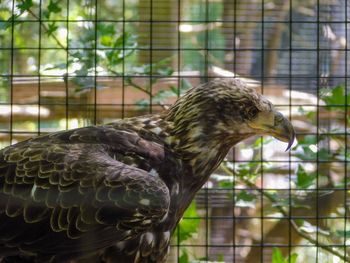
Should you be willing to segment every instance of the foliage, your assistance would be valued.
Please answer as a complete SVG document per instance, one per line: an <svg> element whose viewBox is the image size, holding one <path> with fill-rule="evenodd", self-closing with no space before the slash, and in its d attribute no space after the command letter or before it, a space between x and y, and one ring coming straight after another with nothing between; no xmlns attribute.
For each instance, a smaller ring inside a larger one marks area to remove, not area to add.
<svg viewBox="0 0 350 263"><path fill-rule="evenodd" d="M0 30L5 30L14 25L22 22L18 20L17 20L23 13L29 10L34 6L32 5L34 5L32 0L21 0L23 1L18 1L16 4L16 8L17 8L19 12L15 14L14 14L7 19L6 23L1 23L0 26Z"/></svg>
<svg viewBox="0 0 350 263"><path fill-rule="evenodd" d="M59 4L60 0L54 1L55 0L50 0L48 6L47 5L47 10L44 10L43 14L46 19L50 19L50 15L52 14L61 12L62 10L61 6ZM53 27L52 25L51 27Z"/></svg>
<svg viewBox="0 0 350 263"><path fill-rule="evenodd" d="M342 237L349 238L350 240L350 230L336 230L336 232L335 232L338 237Z"/></svg>
<svg viewBox="0 0 350 263"><path fill-rule="evenodd" d="M185 51L187 52L183 59L187 69L192 70L198 70L204 75L207 69L205 65L222 65L224 60L225 52L219 49L225 49L225 40L223 35L222 28L216 27L208 28L206 23L200 22L194 24L202 29L195 32L183 32L181 38L184 46L189 47L194 50ZM199 1L193 1L192 8L188 10L187 15L189 18L185 20L200 21L216 21L222 19L223 7L222 3L219 1L210 1L207 3L208 7ZM209 49L205 52L202 52L205 48ZM209 47L216 47L213 49ZM208 12L205 10L211 10Z"/></svg>
<svg viewBox="0 0 350 263"><path fill-rule="evenodd" d="M334 109L339 109L344 111L346 104L350 106L350 93L346 94L345 87L342 85L338 85L330 90L328 89L323 90L321 97L327 105L327 109L331 110Z"/></svg>
<svg viewBox="0 0 350 263"><path fill-rule="evenodd" d="M179 258L179 263L189 263L189 257L188 253L186 249L182 249L181 252L181 254Z"/></svg>
<svg viewBox="0 0 350 263"><path fill-rule="evenodd" d="M188 207L183 216L183 218L180 222L178 226L179 235L178 236L178 240L179 244L181 244L185 241L193 237L198 231L198 229L200 222L196 207L195 202L192 202L190 206Z"/></svg>
<svg viewBox="0 0 350 263"><path fill-rule="evenodd" d="M94 76L99 75L107 75L111 74L117 76L121 75L124 60L131 55L136 47L135 37L127 32L122 33L117 31L116 26L114 25L97 24L96 32L88 28L82 30L81 35L78 39L76 45L82 45L86 47L91 47L95 45L95 34L97 34L98 41L97 45L101 47L98 52L93 49L81 49L71 52L68 61L68 65L72 65L75 64L71 74L75 75L73 81L79 85L79 91L92 88L96 85ZM58 65L58 67L66 67L66 65ZM97 89L101 87L97 85Z"/></svg>
<svg viewBox="0 0 350 263"><path fill-rule="evenodd" d="M42 6L42 16L49 22L45 23L39 22L42 28L42 32L53 40L57 46L68 53L68 58L65 62L42 65L42 73L50 73L51 71L60 72L68 71L61 75L66 76L69 72L70 80L78 84L77 92L86 91L95 88L103 88L96 80L95 75L122 76L126 76L125 83L151 96L155 96L155 101L159 102L168 95L163 92L159 92L155 94L150 94L151 88L160 78L152 78L148 86L142 88L135 84L128 75L133 76L144 76L155 75L159 77L172 75L173 71L169 66L169 59L165 59L156 63L139 65L130 57L135 54L137 43L136 35L125 29L120 28L119 23L101 23L83 22L78 25L78 31L73 33L68 39L68 43L65 43L66 40L55 36L60 29L66 30L63 25L59 25L54 21L49 20L62 11L63 0L50 0L46 6ZM21 0L16 3L17 12L10 17L5 23L0 23L0 30L5 30L16 24L24 23L26 21L18 19L24 14L28 13L40 22L40 18L32 9L38 4L30 0ZM145 104L140 100L140 105ZM125 60L129 58L130 61Z"/></svg>
<svg viewBox="0 0 350 263"><path fill-rule="evenodd" d="M315 172L307 173L303 167L303 166L299 164L298 167L296 174L297 174L296 186L299 188L309 188L310 186L314 186L315 182L317 176Z"/></svg>
<svg viewBox="0 0 350 263"><path fill-rule="evenodd" d="M193 201L187 209L184 214L178 225L176 230L175 231L178 235L178 241L177 239L178 244L184 244L186 240L187 241L194 237L198 232L200 224L200 221L195 202ZM180 254L179 261L181 263L186 263L190 262L189 259L189 251L184 247L183 246L180 250Z"/></svg>
<svg viewBox="0 0 350 263"><path fill-rule="evenodd" d="M162 105L167 99L172 98L176 98L181 95L193 86L191 84L187 79L181 79L179 84L180 87L171 86L168 90L160 90L155 93L151 95L150 93L151 91L150 89L151 85L147 85L144 87L138 87L139 90L142 89L148 94L152 97L152 103L158 104ZM137 102L139 106L143 107L147 107L150 103L150 99L142 99ZM151 78L151 84L155 84L157 80L157 78ZM130 78L126 78L127 83L132 83L132 79ZM136 83L132 85L135 87Z"/></svg>
<svg viewBox="0 0 350 263"><path fill-rule="evenodd" d="M296 262L298 255L295 253L291 254L290 257L284 258L280 250L281 249L275 248L273 249L272 262L273 263L296 263Z"/></svg>
<svg viewBox="0 0 350 263"><path fill-rule="evenodd" d="M10 95L8 91L7 93L7 88L5 88L9 86L9 82L8 78L0 78L0 103L4 103L8 101L9 99L9 95Z"/></svg>
<svg viewBox="0 0 350 263"><path fill-rule="evenodd" d="M297 157L301 160L306 161L316 160L317 159L321 161L327 161L332 159L332 156L326 148L318 148L318 144L327 139L325 136L307 135L303 137L305 138L301 138L299 139L297 147L293 149L296 150L295 155ZM301 151L296 151L299 149Z"/></svg>

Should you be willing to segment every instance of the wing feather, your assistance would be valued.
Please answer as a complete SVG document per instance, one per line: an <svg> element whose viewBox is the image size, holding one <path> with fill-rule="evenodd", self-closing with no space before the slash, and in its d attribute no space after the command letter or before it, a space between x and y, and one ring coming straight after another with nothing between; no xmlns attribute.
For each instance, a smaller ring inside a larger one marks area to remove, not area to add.
<svg viewBox="0 0 350 263"><path fill-rule="evenodd" d="M123 240L149 228L163 218L167 212L169 204L169 192L164 182L143 170L113 159L112 155L131 153L146 159L152 164L161 162L164 155L164 149L159 144L142 139L136 132L119 130L108 126L84 128L52 134L35 138L4 149L0 153L0 247L9 245L41 255L74 254L83 251L100 249L117 241ZM95 237L93 241L86 242L91 236ZM65 246L59 245L63 242Z"/></svg>

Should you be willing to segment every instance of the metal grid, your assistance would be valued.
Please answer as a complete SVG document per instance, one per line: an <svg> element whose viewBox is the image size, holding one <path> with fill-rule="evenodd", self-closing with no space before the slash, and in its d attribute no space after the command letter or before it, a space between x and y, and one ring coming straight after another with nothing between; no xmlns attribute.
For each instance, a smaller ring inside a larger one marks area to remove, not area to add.
<svg viewBox="0 0 350 263"><path fill-rule="evenodd" d="M279 109L288 114L296 126L301 146L296 146L292 152L282 153L278 145L260 140L247 142L231 152L222 168L218 170L208 184L198 193L195 212L185 215L174 237L169 262L188 262L192 260L236 262L294 262L293 253L297 254L297 262L349 262L350 227L349 222L349 128L348 57L349 9L347 0L298 1L294 0L220 0L167 0L125 1L70 0L54 1L35 0L10 1L0 1L1 106L0 123L1 147L38 134L85 125L104 123L111 120L140 114L157 112L165 108L188 87L217 76L240 76L269 97ZM172 87L172 95L162 97L160 90L169 91ZM194 230L188 230L188 225L198 225ZM103 65L103 59L108 60L112 65ZM189 237L184 239L182 234L189 231ZM164 68L174 69L164 73Z"/></svg>

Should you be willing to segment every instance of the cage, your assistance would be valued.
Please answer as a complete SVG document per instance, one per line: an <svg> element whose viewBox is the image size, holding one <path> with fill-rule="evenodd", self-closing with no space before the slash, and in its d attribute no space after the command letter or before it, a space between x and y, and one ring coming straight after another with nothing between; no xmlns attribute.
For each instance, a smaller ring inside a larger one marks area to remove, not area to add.
<svg viewBox="0 0 350 263"><path fill-rule="evenodd" d="M0 148L43 134L92 125L98 125L125 118L164 111L189 89L213 78L239 78L271 100L277 109L291 120L297 133L297 139L291 151L285 152L284 146L270 138L257 137L244 141L231 150L220 167L216 170L188 208L172 236L171 249L167 262L231 262L240 263L271 262L275 263L290 262L350 262L350 237L349 108L350 100L348 79L349 71L349 2L344 0L116 0L1 0L0 5Z"/></svg>

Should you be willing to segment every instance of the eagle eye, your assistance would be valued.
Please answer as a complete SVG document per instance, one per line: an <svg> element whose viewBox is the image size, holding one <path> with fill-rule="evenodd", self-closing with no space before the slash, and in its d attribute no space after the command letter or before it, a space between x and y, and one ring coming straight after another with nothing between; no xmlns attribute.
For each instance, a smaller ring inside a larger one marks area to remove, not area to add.
<svg viewBox="0 0 350 263"><path fill-rule="evenodd" d="M259 112L259 111L256 107L252 107L252 108L248 110L248 117L249 119L253 119Z"/></svg>

